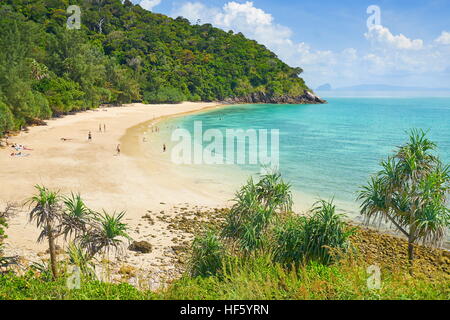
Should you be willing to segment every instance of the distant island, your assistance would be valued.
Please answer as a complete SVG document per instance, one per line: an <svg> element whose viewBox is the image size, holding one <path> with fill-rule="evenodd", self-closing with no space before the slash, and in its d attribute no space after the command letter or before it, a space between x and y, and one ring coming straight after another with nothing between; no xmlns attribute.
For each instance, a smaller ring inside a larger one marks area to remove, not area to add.
<svg viewBox="0 0 450 320"><path fill-rule="evenodd" d="M403 92L408 91L446 91L450 92L450 88L436 88L422 87L396 86L380 84L365 84L353 86L334 88L329 84L325 84L316 88L316 91L392 91L399 91Z"/></svg>

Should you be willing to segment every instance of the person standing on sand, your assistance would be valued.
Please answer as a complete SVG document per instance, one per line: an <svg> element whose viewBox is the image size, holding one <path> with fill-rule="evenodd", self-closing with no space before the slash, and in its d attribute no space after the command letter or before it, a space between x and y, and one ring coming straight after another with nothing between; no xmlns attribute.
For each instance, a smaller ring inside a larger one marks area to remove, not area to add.
<svg viewBox="0 0 450 320"><path fill-rule="evenodd" d="M104 133L106 132L106 124L103 125Z"/></svg>
<svg viewBox="0 0 450 320"><path fill-rule="evenodd" d="M102 128L100 123L99 125L99 130L100 134L102 132Z"/></svg>
<svg viewBox="0 0 450 320"><path fill-rule="evenodd" d="M166 146L167 145L163 144L163 152L166 152Z"/></svg>
<svg viewBox="0 0 450 320"><path fill-rule="evenodd" d="M91 131L89 131L88 136L88 141L92 141L92 135Z"/></svg>
<svg viewBox="0 0 450 320"><path fill-rule="evenodd" d="M117 154L118 155L120 155L121 152L120 145L119 143L116 148Z"/></svg>

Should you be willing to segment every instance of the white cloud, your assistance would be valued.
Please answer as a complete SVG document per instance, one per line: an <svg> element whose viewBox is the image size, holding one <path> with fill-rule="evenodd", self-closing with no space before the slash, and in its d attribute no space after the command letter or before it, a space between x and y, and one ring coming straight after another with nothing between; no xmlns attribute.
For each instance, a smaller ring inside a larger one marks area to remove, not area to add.
<svg viewBox="0 0 450 320"><path fill-rule="evenodd" d="M419 50L423 48L423 40L420 39L412 40L408 38L402 34L398 35L393 35L388 28L384 27L380 25L376 25L371 27L367 33L365 33L365 37L375 45L385 45L394 48L398 49L411 50Z"/></svg>
<svg viewBox="0 0 450 320"><path fill-rule="evenodd" d="M156 6L160 4L161 2L161 0L141 0L139 4L142 8L150 11L151 10Z"/></svg>
<svg viewBox="0 0 450 320"><path fill-rule="evenodd" d="M442 31L441 35L434 41L438 43L439 44L446 45L450 45L450 32L444 31Z"/></svg>
<svg viewBox="0 0 450 320"><path fill-rule="evenodd" d="M306 43L292 41L293 31L289 28L277 23L272 15L259 8L255 7L253 2L248 1L243 3L232 1L220 8L207 6L200 2L188 2L173 11L172 17L182 16L188 19L193 23L210 23L227 31L241 32L247 37L255 40L265 45L287 63L293 66L301 66L304 70L303 78L313 87L329 82L335 87L363 83L371 83L382 82L390 77L402 82L410 79L413 75L417 78L425 75L434 80L432 72L441 74L450 68L450 47L443 44L450 44L450 32L443 32L433 45L426 45L422 39L411 39L402 34L394 35L386 26L373 26L364 35L371 45L365 50L358 51L353 48L348 48L341 51L323 50L316 50Z"/></svg>
<svg viewBox="0 0 450 320"><path fill-rule="evenodd" d="M282 26L274 23L273 16L254 6L253 2L238 3L233 1L225 4L221 9L208 7L199 2L188 2L183 5L174 12L172 16L182 16L195 23L199 20L203 23L210 23L217 27L227 30L231 30L243 33L248 37L256 40L268 46L289 43L292 32L288 27Z"/></svg>

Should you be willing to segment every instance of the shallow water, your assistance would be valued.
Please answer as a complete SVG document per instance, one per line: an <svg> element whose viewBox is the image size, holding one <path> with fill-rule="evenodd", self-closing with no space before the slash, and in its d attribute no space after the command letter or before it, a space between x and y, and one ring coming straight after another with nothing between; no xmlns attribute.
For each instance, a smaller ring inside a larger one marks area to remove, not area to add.
<svg viewBox="0 0 450 320"><path fill-rule="evenodd" d="M203 132L209 129L218 129L225 135L225 129L278 129L280 133L279 143L280 157L279 168L284 178L291 183L296 193L304 195L301 199L309 206L319 197L326 199L334 198L338 205L356 217L358 206L355 200L359 187L367 181L368 177L379 169L379 162L407 139L407 131L413 128L421 128L429 131L429 137L439 145L438 153L446 163L450 163L450 98L329 98L326 105L252 105L232 106L169 120L164 127L163 134L168 138L175 128L185 128L194 136L194 121L202 121ZM205 177L209 181L216 180L221 182L244 181L250 175L258 175L261 169L260 165L210 165L202 164L186 166L188 171L198 179ZM176 143L168 142L169 152ZM205 148L211 142L203 142ZM224 153L229 151L225 148Z"/></svg>

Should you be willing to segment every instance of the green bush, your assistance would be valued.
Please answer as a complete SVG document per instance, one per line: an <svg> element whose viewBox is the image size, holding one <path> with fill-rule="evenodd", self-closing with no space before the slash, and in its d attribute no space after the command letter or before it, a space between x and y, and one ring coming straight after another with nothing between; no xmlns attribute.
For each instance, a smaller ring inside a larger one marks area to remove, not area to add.
<svg viewBox="0 0 450 320"><path fill-rule="evenodd" d="M225 248L221 241L220 237L213 231L207 231L205 235L195 238L192 245L192 254L189 265L190 265L190 274L195 277L198 276L208 276L215 275L222 265L226 256Z"/></svg>
<svg viewBox="0 0 450 320"><path fill-rule="evenodd" d="M333 265L325 265L315 262L310 262L297 268L286 268L283 264L273 263L271 256L262 254L249 259L245 258L231 260L220 269L216 276L206 277L193 277L187 276L175 281L165 290L158 293L158 299L185 300L345 300L422 300L448 300L448 276L443 274L436 274L432 280L425 278L414 278L403 272L395 271L387 267L380 266L382 270L382 282L380 290L368 288L367 281L369 276L364 259L360 258L356 263L350 259L343 259Z"/></svg>
<svg viewBox="0 0 450 320"><path fill-rule="evenodd" d="M284 264L297 264L312 260L325 264L329 264L339 254L339 250L345 252L349 247L349 238L353 233L353 229L349 229L343 220L344 215L336 213L335 205L331 202L320 200L311 211L312 215L310 217L292 216L278 226L275 232L275 240L276 246L274 251L275 255L275 260Z"/></svg>
<svg viewBox="0 0 450 320"><path fill-rule="evenodd" d="M184 101L188 99L186 97L179 89L171 87L163 87L158 90L159 91L153 92L148 92L144 93L144 98L145 102L150 103L179 103Z"/></svg>
<svg viewBox="0 0 450 320"><path fill-rule="evenodd" d="M7 105L1 101L0 102L0 138L6 132L15 128L14 117L11 111Z"/></svg>
<svg viewBox="0 0 450 320"><path fill-rule="evenodd" d="M237 193L234 199L235 203L226 219L226 223L222 233L223 237L235 240L244 251L249 252L263 248L268 236L270 229L277 217L292 210L292 195L290 191L290 185L284 182L279 173L274 173L263 176L259 182L255 184L251 178Z"/></svg>

